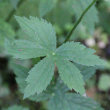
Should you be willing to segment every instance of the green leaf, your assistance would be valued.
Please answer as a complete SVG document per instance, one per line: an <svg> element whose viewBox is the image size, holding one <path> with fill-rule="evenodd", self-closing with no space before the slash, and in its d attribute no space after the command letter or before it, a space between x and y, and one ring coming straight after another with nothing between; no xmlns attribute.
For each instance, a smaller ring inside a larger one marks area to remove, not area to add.
<svg viewBox="0 0 110 110"><path fill-rule="evenodd" d="M16 58L26 59L39 57L42 56L46 56L50 51L46 49L41 47L41 46L34 42L26 40L15 40L11 42L8 40L6 40L5 45L6 53L15 57Z"/></svg>
<svg viewBox="0 0 110 110"><path fill-rule="evenodd" d="M16 81L18 85L19 89L21 93L24 93L24 90L27 84L26 81L25 81L28 75L28 71L30 70L20 65L14 63L10 63L10 66L11 68L14 72L16 76Z"/></svg>
<svg viewBox="0 0 110 110"><path fill-rule="evenodd" d="M48 103L48 110L103 110L103 108L101 108L99 104L92 99L88 98L89 97L84 97L77 94L69 93L64 92L61 88L60 90L61 87L56 87L56 91L55 89L54 94L48 102L47 105Z"/></svg>
<svg viewBox="0 0 110 110"><path fill-rule="evenodd" d="M12 39L14 39L15 35L15 33L11 25L5 22L4 20L0 19L0 47L2 50L0 51L4 50L4 42L5 38Z"/></svg>
<svg viewBox="0 0 110 110"><path fill-rule="evenodd" d="M12 61L11 60L10 65L11 69L13 70L16 76L17 77L21 78L25 78L29 75L28 74L29 69L25 67L18 64L16 64Z"/></svg>
<svg viewBox="0 0 110 110"><path fill-rule="evenodd" d="M25 98L26 98L35 94L35 93L39 94L40 93L47 88L47 87L52 79L52 77L54 73L54 65L53 61L50 61L52 60L48 58L44 58L44 59L34 66L29 73L29 75L26 80L28 85L25 90L24 97Z"/></svg>
<svg viewBox="0 0 110 110"><path fill-rule="evenodd" d="M21 106L15 105L12 106L5 110L30 110L27 108L25 108Z"/></svg>
<svg viewBox="0 0 110 110"><path fill-rule="evenodd" d="M12 62L10 64L11 68L14 72L16 76L16 81L18 85L20 92L24 94L24 91L27 85L26 81L25 81L28 75L28 71L30 71L28 69L20 65L16 64ZM40 94L36 94L28 98L29 99L33 101L38 101L36 102L43 101L49 99L51 95L50 92L46 91L44 92L43 92Z"/></svg>
<svg viewBox="0 0 110 110"><path fill-rule="evenodd" d="M95 73L97 68L95 67L89 67L77 64L75 64L76 66L80 71L83 76L84 81L88 81Z"/></svg>
<svg viewBox="0 0 110 110"><path fill-rule="evenodd" d="M48 103L48 106L47 106L49 110L74 110L74 109L81 110L79 109L84 110L103 110L98 103L97 103L91 99L83 97L79 95L70 93L66 93L69 89L66 88L68 87L65 87L61 80L58 80L56 85L55 87L51 87L52 90L48 92L45 92L44 94L44 92L38 95L37 94L31 97L28 98L34 101L42 101L50 99L49 100L47 103ZM23 69L25 67L22 67L22 68L20 66L16 65L18 66L14 65L16 66L12 65L14 66L14 70L16 71L16 75L19 77L23 75L23 77L28 74L25 73L25 71L27 69ZM22 75L18 75L18 73L23 73L26 75L20 74ZM24 77L24 81L25 83L25 79ZM21 68L21 70L19 69Z"/></svg>
<svg viewBox="0 0 110 110"><path fill-rule="evenodd" d="M60 0L56 3L58 3L51 13L51 14L48 15L48 17L49 21L50 21L56 24L57 26L58 24L58 26L61 30L65 30L64 29L67 23L72 23L72 18L71 20L72 16L69 11L69 6L68 8L67 1L65 0Z"/></svg>
<svg viewBox="0 0 110 110"><path fill-rule="evenodd" d="M64 94L58 93L60 94L57 94L49 101L48 106L48 110L103 110L98 103L97 103L91 99L83 97L77 94L67 93L69 94Z"/></svg>
<svg viewBox="0 0 110 110"><path fill-rule="evenodd" d="M57 0L40 0L39 9L39 13L41 18L42 17L44 16L51 11L52 11L52 9L56 6Z"/></svg>
<svg viewBox="0 0 110 110"><path fill-rule="evenodd" d="M68 87L64 85L64 83L59 79L61 78L58 78L56 84L52 84L48 87L46 91L42 92L42 93L37 95L37 94L31 97L29 97L30 100L37 101L37 102L42 101L50 100L54 95L55 97L56 92L61 91L62 93L62 94L68 91L70 89L66 88Z"/></svg>
<svg viewBox="0 0 110 110"><path fill-rule="evenodd" d="M32 41L37 43L42 48L49 49L47 50L54 51L56 48L56 37L55 32L51 24L46 21L42 19L38 19L37 17L30 17L30 19L28 19L24 17L19 17L17 16L15 17L18 22L20 25L22 29L27 35L30 39Z"/></svg>
<svg viewBox="0 0 110 110"><path fill-rule="evenodd" d="M69 11L69 6L67 4L67 0L57 0L57 4L55 4L55 8L52 9L51 13L49 13L46 17L45 15L46 19L47 19L56 25L58 25L58 28L59 26L61 30L64 30L66 24L68 23L72 23L73 20L72 19L73 14L72 16ZM55 0L50 0L53 1Z"/></svg>
<svg viewBox="0 0 110 110"><path fill-rule="evenodd" d="M93 34L95 26L95 23L98 22L99 18L98 20L98 12L96 8L94 7L96 6L92 6L86 14L83 19L81 23L86 27L87 31L88 31L92 34ZM81 0L68 0L68 3L70 7L70 12L74 13L72 12L74 12L77 18L79 18L85 9L91 4L93 0L83 0L85 1Z"/></svg>
<svg viewBox="0 0 110 110"><path fill-rule="evenodd" d="M98 86L99 88L100 89L105 91L109 89L110 87L110 75L104 74L102 75L101 75Z"/></svg>
<svg viewBox="0 0 110 110"><path fill-rule="evenodd" d="M95 51L91 49L89 49L79 43L72 42L68 43L70 42L64 44L57 49L56 48L56 36L51 24L47 23L45 20L36 18L34 17L30 17L30 19L28 19L24 17L16 17L16 18L19 23L21 27L27 34L27 37L30 39L22 40L18 40L12 41L13 43L10 42L6 40L6 44L5 42L7 52L11 55L17 58L27 59L29 58L33 58L45 56L47 57L45 58L33 67L31 71L30 71L26 81L27 81L27 84L26 84L21 81L25 80L25 77L22 78L24 79L18 78L17 77L17 82L20 83L20 82L24 85L20 88L22 88L26 86L25 91L23 90L21 91L24 91L24 98L40 94L42 91L46 90L46 89L50 82L54 73L54 68L55 62L58 67L58 70L62 80L67 84L70 89L74 89L75 91L80 93L81 94L85 94L83 77L77 67L69 61L72 61L76 63L88 66L102 65L105 63L104 61L99 59L100 58L94 55Z"/></svg>
<svg viewBox="0 0 110 110"><path fill-rule="evenodd" d="M61 46L56 50L56 54L64 59L70 60L82 65L90 66L101 65L105 65L105 62L103 60L99 59L99 57L93 54L96 52L92 49L87 48L83 45L82 45L78 42L68 42L66 43Z"/></svg>
<svg viewBox="0 0 110 110"><path fill-rule="evenodd" d="M16 10L16 14L14 15L19 15L27 17L32 16L38 16L39 15L38 10L40 0L28 0L24 1L22 0L22 6L21 4ZM15 23L15 21L13 25L17 25ZM21 0L20 0L19 4L21 1ZM13 17L13 19L14 19L14 18Z"/></svg>
<svg viewBox="0 0 110 110"><path fill-rule="evenodd" d="M56 64L58 68L59 73L61 78L64 82L66 85L67 83L67 85L70 89L74 89L77 93L78 92L83 95L85 93L84 84L83 78L81 74L80 73L80 72L75 65L70 62L65 60L60 60L60 58L57 62L56 60Z"/></svg>
<svg viewBox="0 0 110 110"><path fill-rule="evenodd" d="M37 95L37 94L33 96L29 97L30 100L38 102L45 101L47 101L51 96L51 94L49 93L43 92L41 93Z"/></svg>
<svg viewBox="0 0 110 110"><path fill-rule="evenodd" d="M54 95L55 97L56 92L61 91L62 93L63 94L68 91L70 90L66 87L68 86L63 85L65 84L59 79L61 78L58 78L56 84L52 84L48 87L46 91L42 92L42 93L37 95L37 94L31 97L29 97L30 100L37 101L37 102L42 101L50 100Z"/></svg>

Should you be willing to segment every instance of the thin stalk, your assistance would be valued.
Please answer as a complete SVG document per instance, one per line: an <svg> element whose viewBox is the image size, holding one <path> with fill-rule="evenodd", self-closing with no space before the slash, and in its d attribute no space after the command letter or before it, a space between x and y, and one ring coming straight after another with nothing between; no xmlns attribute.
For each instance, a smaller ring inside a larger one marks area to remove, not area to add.
<svg viewBox="0 0 110 110"><path fill-rule="evenodd" d="M70 38L72 34L75 30L81 21L84 16L88 11L95 3L97 0L93 0L91 4L86 8L78 20L75 24L71 31L69 33L66 39L65 39L64 43L67 42Z"/></svg>

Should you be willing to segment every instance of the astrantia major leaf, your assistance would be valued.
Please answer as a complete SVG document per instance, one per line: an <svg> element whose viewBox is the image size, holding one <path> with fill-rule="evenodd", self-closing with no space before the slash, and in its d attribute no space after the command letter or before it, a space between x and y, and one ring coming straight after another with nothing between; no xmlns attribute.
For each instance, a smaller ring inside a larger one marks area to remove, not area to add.
<svg viewBox="0 0 110 110"><path fill-rule="evenodd" d="M100 59L99 58L98 56L94 55L95 50L89 49L79 43L71 42L66 43L61 46L57 49L56 48L56 35L54 30L51 24L46 21L42 19L39 19L35 17L30 17L30 19L28 19L24 17L16 17L16 18L22 29L26 33L30 40L16 40L11 42L7 41L6 42L5 46L8 54L13 56L17 58L26 59L34 58L39 57L44 57L44 59L42 60L32 68L29 72L29 74L26 80L27 81L27 85L24 91L24 98L31 96L37 93L38 94L39 94L46 89L52 79L54 73L54 69L55 63L58 68L59 73L61 77L61 78L70 89L74 89L77 92L81 94L84 94L85 92L84 87L84 83L83 78L80 72L80 70L72 63L76 62L76 63L88 66L92 66L104 64L104 61Z"/></svg>

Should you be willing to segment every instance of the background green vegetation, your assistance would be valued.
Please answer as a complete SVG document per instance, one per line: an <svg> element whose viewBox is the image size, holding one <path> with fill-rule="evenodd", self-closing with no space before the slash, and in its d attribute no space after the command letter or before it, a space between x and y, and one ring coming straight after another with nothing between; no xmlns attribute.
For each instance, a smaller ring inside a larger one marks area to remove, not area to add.
<svg viewBox="0 0 110 110"><path fill-rule="evenodd" d="M30 109L31 110L45 110L46 106L46 102L39 103L32 101L28 100L24 100L23 101L21 92L23 87L19 87L16 82L16 79L20 83L19 79L17 79L17 73L21 72L17 70L16 67L15 63L23 66L27 68L30 68L40 60L39 58L28 60L16 60L11 57L6 55L6 52L4 46L5 39L7 38L11 40L23 38L26 39L27 37L22 31L19 26L15 19L14 15L21 16L29 17L30 16L36 16L40 18L41 17L52 23L54 27L57 34L57 38L58 46L63 43L63 42L68 34L68 33L72 28L74 24L81 15L82 13L92 1L93 0L81 0L84 1L78 0L0 0L0 110L2 109L11 110L28 110L29 107ZM105 110L110 110L110 55L110 1L102 0L98 0L97 2L87 13L72 35L71 40L78 41L82 43L88 47L95 49L97 52L96 54L100 56L107 61L107 65L105 67L101 67L97 69L87 70L84 67L79 69L83 70L83 74L90 72L90 73L85 79L91 79L86 81L86 92L88 96L94 99L100 103ZM60 98L63 100L63 97ZM53 110L55 109L49 108ZM37 99L40 100L42 99Z"/></svg>

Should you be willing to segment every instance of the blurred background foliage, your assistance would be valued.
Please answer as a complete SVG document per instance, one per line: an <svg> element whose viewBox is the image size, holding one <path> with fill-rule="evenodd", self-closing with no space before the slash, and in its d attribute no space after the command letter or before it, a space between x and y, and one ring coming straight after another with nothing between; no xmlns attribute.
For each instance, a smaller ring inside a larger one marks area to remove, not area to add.
<svg viewBox="0 0 110 110"><path fill-rule="evenodd" d="M80 16L81 14L84 10L91 2L92 1L85 0L85 2L78 0L79 1L75 0L0 0L0 110L2 109L7 110L29 110L26 108L30 108L30 110L36 110L35 107L38 110L45 110L45 102L41 103L36 103L32 101L26 100L22 100L22 95L19 90L19 88L23 88L18 86L15 79L16 73L16 68L15 64L19 64L25 67L25 68L29 68L31 67L41 59L38 58L30 60L16 60L11 57L6 55L4 45L5 39L7 38L11 40L16 39L22 38L23 39L27 39L27 37L22 31L16 21L14 17L14 15L30 17L28 16L35 16L44 18L53 24L54 27L56 31L58 43L58 46L63 42L68 34L68 33L72 28L74 24ZM72 35L71 40L77 41L81 42L88 47L94 48L97 52L96 54L100 56L106 60L107 61L107 65L105 67L92 70L91 71L92 77L88 75L86 79L92 78L91 79L86 81L86 92L88 96L96 100L101 103L101 104L106 110L110 110L110 55L110 1L104 0L98 0L96 4L90 9L76 29L74 33ZM86 70L85 68L79 68L83 70L83 74L87 73L87 71L89 71L90 73L90 70Z"/></svg>

